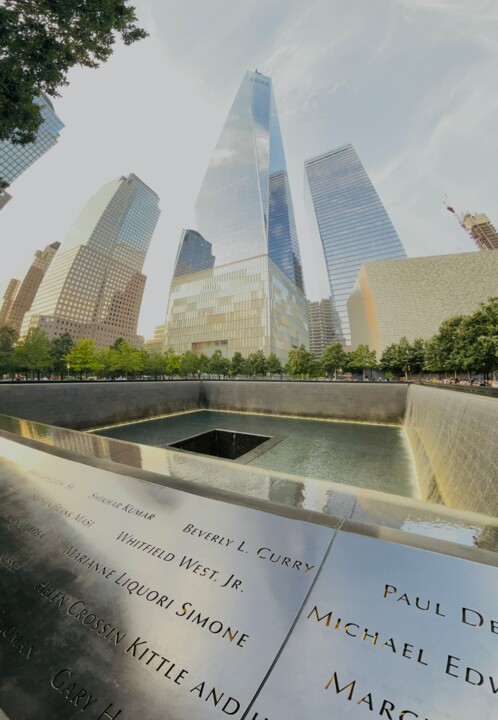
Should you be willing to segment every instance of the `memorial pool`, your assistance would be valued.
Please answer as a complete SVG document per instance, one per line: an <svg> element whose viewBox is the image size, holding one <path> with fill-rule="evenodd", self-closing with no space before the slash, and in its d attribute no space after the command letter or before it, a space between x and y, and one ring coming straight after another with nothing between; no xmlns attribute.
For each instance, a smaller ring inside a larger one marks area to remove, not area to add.
<svg viewBox="0 0 498 720"><path fill-rule="evenodd" d="M420 498L416 472L411 450L403 427L366 423L327 421L241 413L201 410L157 419L125 424L93 431L99 434L130 442L159 447L165 447L184 438L215 429L258 434L276 438L278 442L262 453L248 456L247 464L275 471L279 471L387 492L407 497Z"/></svg>

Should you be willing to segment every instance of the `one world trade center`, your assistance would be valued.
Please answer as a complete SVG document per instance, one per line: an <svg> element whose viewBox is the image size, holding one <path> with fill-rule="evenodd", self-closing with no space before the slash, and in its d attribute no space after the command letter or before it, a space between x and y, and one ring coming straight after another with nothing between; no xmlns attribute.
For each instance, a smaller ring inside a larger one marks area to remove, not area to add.
<svg viewBox="0 0 498 720"><path fill-rule="evenodd" d="M267 355L274 351L281 360L286 360L288 352L302 343L309 344L301 261L282 141L271 79L257 72L247 72L231 108L204 178L195 207L196 229L183 231L177 255L166 320L166 345L179 353L189 351L210 355L217 349L227 358L239 350L244 356L261 349Z"/></svg>

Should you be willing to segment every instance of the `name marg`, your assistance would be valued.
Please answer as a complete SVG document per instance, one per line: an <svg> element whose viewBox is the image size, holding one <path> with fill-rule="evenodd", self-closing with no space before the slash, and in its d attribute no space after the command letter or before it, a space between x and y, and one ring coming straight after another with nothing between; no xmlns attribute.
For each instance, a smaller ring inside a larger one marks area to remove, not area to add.
<svg viewBox="0 0 498 720"><path fill-rule="evenodd" d="M339 679L338 674L335 670L325 686L325 690L331 690L338 695L342 695L344 699L361 707L364 709L388 720L431 720L413 710L407 709L403 709L403 705L388 699L380 699L371 691L365 692L365 688L360 688L357 684L357 679L344 683Z"/></svg>

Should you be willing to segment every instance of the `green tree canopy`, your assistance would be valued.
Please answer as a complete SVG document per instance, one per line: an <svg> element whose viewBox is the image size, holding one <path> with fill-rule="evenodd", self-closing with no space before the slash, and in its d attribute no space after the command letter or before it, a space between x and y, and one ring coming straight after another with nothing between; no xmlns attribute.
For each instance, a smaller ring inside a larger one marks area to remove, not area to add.
<svg viewBox="0 0 498 720"><path fill-rule="evenodd" d="M113 351L112 360L114 367L111 369L116 373L127 377L143 370L145 363L143 355L137 349L130 345L127 341L121 339L112 346L111 350Z"/></svg>
<svg viewBox="0 0 498 720"><path fill-rule="evenodd" d="M193 376L198 375L200 366L199 356L195 355L192 351L188 351L182 355L180 359L180 372L183 377L189 377Z"/></svg>
<svg viewBox="0 0 498 720"><path fill-rule="evenodd" d="M225 376L229 374L230 366L230 362L227 358L223 357L221 350L216 350L213 354L209 359L209 373L220 376Z"/></svg>
<svg viewBox="0 0 498 720"><path fill-rule="evenodd" d="M365 375L365 371L375 369L377 366L376 354L375 350L370 350L369 345L361 344L354 350L349 353L348 360L348 366L352 371L361 372Z"/></svg>
<svg viewBox="0 0 498 720"><path fill-rule="evenodd" d="M273 352L269 354L266 363L266 369L272 376L277 374L281 376L283 373L283 367L279 359L276 354Z"/></svg>
<svg viewBox="0 0 498 720"><path fill-rule="evenodd" d="M165 370L166 374L170 377L174 375L178 375L180 373L181 363L181 356L175 353L173 349L169 348L164 354L165 360Z"/></svg>
<svg viewBox="0 0 498 720"><path fill-rule="evenodd" d="M406 337L402 337L399 343L393 344L385 348L380 361L380 366L382 370L391 372L398 375L402 372L406 374L407 380L409 372L420 372L424 364L425 354L425 345L423 340L419 338L410 343Z"/></svg>
<svg viewBox="0 0 498 720"><path fill-rule="evenodd" d="M52 363L51 351L52 347L46 332L40 328L30 328L27 333L26 337L18 343L14 351L13 362L15 367L26 372L36 373L39 379L41 373L49 369Z"/></svg>
<svg viewBox="0 0 498 720"><path fill-rule="evenodd" d="M76 65L95 68L110 57L118 34L126 46L147 36L146 32L138 27L135 9L127 0L3 0L0 10L1 61L0 66L0 139L22 144L34 142L42 119L39 105L35 101L42 91L50 96L57 96L59 88L68 84L68 71Z"/></svg>
<svg viewBox="0 0 498 720"><path fill-rule="evenodd" d="M95 343L94 339L80 339L75 344L66 357L66 362L70 365L70 369L80 374L80 376L86 375L90 372L98 372L102 369L103 365L101 358L97 355Z"/></svg>
<svg viewBox="0 0 498 720"><path fill-rule="evenodd" d="M266 375L267 369L267 362L263 350L259 350L250 354L247 359L247 368L250 369L250 374L257 376L258 375Z"/></svg>
<svg viewBox="0 0 498 720"><path fill-rule="evenodd" d="M236 351L231 359L230 368L230 374L235 375L243 374L245 362L241 352Z"/></svg>
<svg viewBox="0 0 498 720"><path fill-rule="evenodd" d="M12 364L14 349L14 344L17 339L17 332L12 328L8 326L2 326L0 329L0 376L14 369Z"/></svg>
<svg viewBox="0 0 498 720"><path fill-rule="evenodd" d="M288 355L288 360L284 370L293 377L315 377L318 371L318 364L313 354L305 348L303 343L299 348L291 350Z"/></svg>
<svg viewBox="0 0 498 720"><path fill-rule="evenodd" d="M152 354L148 354L147 360L145 364L144 371L146 374L152 376L156 379L165 375L167 370L167 359L165 355L161 353L154 353Z"/></svg>
<svg viewBox="0 0 498 720"><path fill-rule="evenodd" d="M66 373L67 363L65 358L72 348L74 344L72 337L68 332L64 332L58 337L52 339L51 341L52 371L63 377Z"/></svg>
<svg viewBox="0 0 498 720"><path fill-rule="evenodd" d="M324 350L320 362L322 370L328 377L332 372L336 378L338 370L347 366L348 356L340 342L336 342L329 344Z"/></svg>

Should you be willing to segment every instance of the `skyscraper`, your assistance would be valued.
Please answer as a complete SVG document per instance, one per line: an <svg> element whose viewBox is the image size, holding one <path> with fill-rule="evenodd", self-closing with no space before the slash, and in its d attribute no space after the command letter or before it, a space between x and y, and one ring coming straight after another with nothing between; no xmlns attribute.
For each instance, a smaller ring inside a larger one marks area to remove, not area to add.
<svg viewBox="0 0 498 720"><path fill-rule="evenodd" d="M52 338L69 331L74 340L86 337L93 338L99 348L108 345L121 337L135 345L141 344L136 332L146 277L141 272L147 251L160 213L158 195L133 174L112 181L102 187L86 204L67 235L62 246L39 288L30 312L24 318L21 334L25 334L30 327L42 327Z"/></svg>
<svg viewBox="0 0 498 720"><path fill-rule="evenodd" d="M336 340L334 317L334 313L331 298L325 298L319 301L307 301L308 318L310 341L310 349L317 359L320 359L326 347Z"/></svg>
<svg viewBox="0 0 498 720"><path fill-rule="evenodd" d="M352 343L347 308L347 301L352 291L361 265L367 261L407 257L403 246L379 197L352 145L346 145L305 161L306 197L309 213L323 248L337 325L336 330L337 339L347 345Z"/></svg>
<svg viewBox="0 0 498 720"><path fill-rule="evenodd" d="M498 232L485 213L477 214L466 213L463 217L461 222L465 227L474 240L477 246L481 250L489 250L498 249Z"/></svg>
<svg viewBox="0 0 498 720"><path fill-rule="evenodd" d="M180 277L214 267L215 258L212 254L212 244L207 241L196 231L189 229L183 229L175 265L174 277Z"/></svg>
<svg viewBox="0 0 498 720"><path fill-rule="evenodd" d="M49 244L43 251L36 251L32 262L22 281L13 278L8 285L4 298L4 302L0 311L0 325L8 325L20 333L24 316L30 309L39 287L60 245L59 241Z"/></svg>
<svg viewBox="0 0 498 720"><path fill-rule="evenodd" d="M246 355L261 348L265 353L274 352L285 360L289 350L308 340L301 262L282 141L271 80L257 72L247 72L228 116L199 192L195 212L198 234L183 235L171 287L167 317L166 343L177 352L213 353L217 348L228 357L238 350ZM197 243L197 259L203 258L204 266L197 265L185 273L186 243Z"/></svg>
<svg viewBox="0 0 498 720"><path fill-rule="evenodd" d="M41 108L42 123L39 128L36 139L33 143L23 145L5 141L0 141L0 179L9 185L41 156L57 143L60 132L64 125L55 113L53 106L48 96L42 93L35 101ZM7 193L0 191L0 208L4 206L10 198Z"/></svg>

